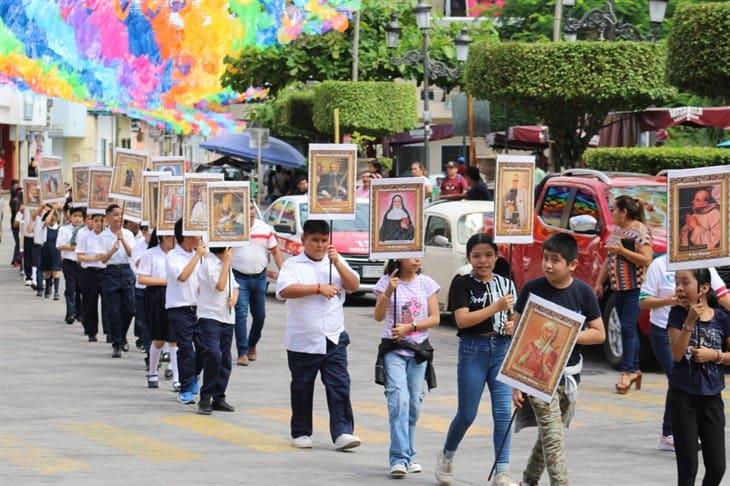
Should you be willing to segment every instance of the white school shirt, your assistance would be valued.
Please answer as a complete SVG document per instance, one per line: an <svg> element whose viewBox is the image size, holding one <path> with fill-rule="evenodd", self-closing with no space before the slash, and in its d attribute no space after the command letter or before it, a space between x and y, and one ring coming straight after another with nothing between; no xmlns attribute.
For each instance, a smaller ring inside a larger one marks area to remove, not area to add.
<svg viewBox="0 0 730 486"><path fill-rule="evenodd" d="M246 274L257 274L262 272L266 269L268 262L268 254L270 250L277 246L277 241L272 227L260 220L256 219L253 224L251 230L250 241L243 244L242 246L234 248L233 253L232 268L238 272Z"/></svg>
<svg viewBox="0 0 730 486"><path fill-rule="evenodd" d="M69 244L73 235L74 226L70 224L67 224L60 227L58 233L56 243L56 249ZM78 258L76 252L72 250L71 251L63 250L61 253L61 259L67 259L73 261L78 261Z"/></svg>
<svg viewBox="0 0 730 486"><path fill-rule="evenodd" d="M137 276L142 275L157 279L167 279L166 266L167 255L159 245L143 252L139 260L137 267Z"/></svg>
<svg viewBox="0 0 730 486"><path fill-rule="evenodd" d="M143 236L140 242L137 237L135 240L136 242L132 250L132 254L130 260L130 266L132 270L135 275L135 288L140 289L144 289L146 286L139 283L139 279L137 275L137 269L142 256L147 250L148 245Z"/></svg>
<svg viewBox="0 0 730 486"><path fill-rule="evenodd" d="M33 237L34 229L34 225L30 225L29 224L32 212L29 208L25 208L22 225L24 232L24 236L29 237L29 238ZM30 230L29 227L30 226Z"/></svg>
<svg viewBox="0 0 730 486"><path fill-rule="evenodd" d="M640 299L642 300L647 297L667 298L675 294L676 289L675 272L668 271L667 266L667 256L665 254L655 259L650 265L646 273L646 277L640 292ZM666 329L671 306L663 306L650 310L650 322L658 327ZM715 268L709 268L711 279L711 285L719 299L730 292L721 278Z"/></svg>
<svg viewBox="0 0 730 486"><path fill-rule="evenodd" d="M47 228L43 224L43 222L40 216L37 216L34 222L34 226L33 235L34 244L38 245L42 245L46 242L47 236Z"/></svg>
<svg viewBox="0 0 730 486"><path fill-rule="evenodd" d="M118 248L107 262L107 265L116 265L129 264L130 260L123 245L120 243ZM117 236L107 227L101 234L105 253L111 250L117 240ZM130 248L134 248L135 244L134 235L128 229L122 228L121 230L124 240Z"/></svg>
<svg viewBox="0 0 730 486"><path fill-rule="evenodd" d="M198 277L197 272L199 263L196 265L188 279L184 282L179 281L178 277L190 261L195 255L195 251L187 252L181 247L177 245L166 256L166 277L167 281L165 309L169 309L178 307L191 306L197 305L198 295Z"/></svg>
<svg viewBox="0 0 730 486"><path fill-rule="evenodd" d="M328 299L319 294L295 299L286 299L287 324L284 342L286 349L291 351L315 354L326 354L327 340L337 344L341 333L344 331L344 321L343 306L345 299L344 289L339 296ZM313 285L329 283L330 264L327 255L320 261L313 261L304 252L286 260L279 273L276 288L276 299L284 300L281 296L281 291L293 284ZM338 270L332 268L332 284L338 287L344 288ZM347 270L360 280L358 274L353 271L344 259L340 257Z"/></svg>
<svg viewBox="0 0 730 486"><path fill-rule="evenodd" d="M106 253L102 237L103 232L97 234L96 232L84 228L77 235L77 244L75 250L77 254L96 255L100 255ZM92 262L81 262L82 268L105 268L106 266L102 261L94 261ZM82 232L85 229L87 230L82 234Z"/></svg>
<svg viewBox="0 0 730 486"><path fill-rule="evenodd" d="M229 292L239 287L233 276L232 269L229 268L228 283L225 290L221 291L217 290L216 286L220 277L222 269L222 262L216 255L208 254L202 259L197 271L198 275L199 293L198 297L197 318L203 318L212 319L221 323L235 325L235 309L228 305Z"/></svg>

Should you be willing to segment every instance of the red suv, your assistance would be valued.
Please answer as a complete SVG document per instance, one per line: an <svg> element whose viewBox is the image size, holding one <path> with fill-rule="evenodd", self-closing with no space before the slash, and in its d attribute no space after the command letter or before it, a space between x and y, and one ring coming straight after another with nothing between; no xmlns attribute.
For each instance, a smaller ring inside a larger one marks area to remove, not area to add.
<svg viewBox="0 0 730 486"><path fill-rule="evenodd" d="M527 281L542 276L541 266L543 242L555 232L568 232L575 237L579 245L579 264L574 275L593 287L606 256L604 245L613 227L610 214L610 205L615 198L621 195L629 195L640 199L645 203L647 223L653 236L653 248L655 256L666 252L666 234L667 198L665 177L628 173L608 173L587 169L572 169L545 178L536 189L536 199L534 243L530 245L516 245L501 247L501 253L511 259L514 279L518 289ZM600 303L604 313L607 335L604 347L607 359L614 368L620 364L622 354L621 329L610 291L606 289ZM646 337L649 331L648 312L642 312L639 322L641 334ZM648 350L645 339L641 349Z"/></svg>

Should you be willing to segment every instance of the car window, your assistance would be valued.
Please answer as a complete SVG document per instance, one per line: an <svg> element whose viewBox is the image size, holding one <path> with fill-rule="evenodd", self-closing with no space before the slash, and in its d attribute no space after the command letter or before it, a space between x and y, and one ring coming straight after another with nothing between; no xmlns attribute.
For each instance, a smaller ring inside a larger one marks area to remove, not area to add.
<svg viewBox="0 0 730 486"><path fill-rule="evenodd" d="M369 205L366 203L358 203L356 209L356 217L352 220L333 220L333 230L340 232L365 232L369 231ZM308 203L302 203L299 210L302 223L308 219Z"/></svg>
<svg viewBox="0 0 730 486"><path fill-rule="evenodd" d="M593 217L598 221L600 221L600 217L598 204L593 194L589 191L582 188L578 188L576 194L571 210L570 218L581 215L589 215Z"/></svg>
<svg viewBox="0 0 730 486"><path fill-rule="evenodd" d="M449 222L445 219L439 216L430 216L428 220L425 239L425 244L429 246L446 247L451 247L451 232ZM444 238L436 238L440 236Z"/></svg>
<svg viewBox="0 0 730 486"><path fill-rule="evenodd" d="M560 227L562 219L570 192L570 188L562 186L552 186L548 188L544 198L540 212L540 216L544 223L548 225Z"/></svg>
<svg viewBox="0 0 730 486"><path fill-rule="evenodd" d="M276 224L279 220L279 216L284 205L284 201L279 200L274 203L269 209L266 219L266 223L272 226Z"/></svg>
<svg viewBox="0 0 730 486"><path fill-rule="evenodd" d="M296 213L295 204L291 201L287 201L284 206L283 210L279 219L279 224L289 226L292 230L296 232Z"/></svg>
<svg viewBox="0 0 730 486"><path fill-rule="evenodd" d="M457 223L457 236L459 244L465 244L472 235L479 232L486 232L488 228L492 228L494 223L492 212L474 212L462 216Z"/></svg>
<svg viewBox="0 0 730 486"><path fill-rule="evenodd" d="M645 211L645 220L652 231L657 230L664 231L666 227L667 209L667 196L666 187L660 186L634 186L630 187L611 187L607 193L609 207L617 197L623 195L627 195L640 200L644 203Z"/></svg>

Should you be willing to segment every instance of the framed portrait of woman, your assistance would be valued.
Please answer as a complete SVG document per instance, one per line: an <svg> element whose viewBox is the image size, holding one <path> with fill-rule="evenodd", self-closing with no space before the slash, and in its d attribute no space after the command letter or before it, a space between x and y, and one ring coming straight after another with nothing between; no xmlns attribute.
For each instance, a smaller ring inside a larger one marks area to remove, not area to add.
<svg viewBox="0 0 730 486"><path fill-rule="evenodd" d="M421 258L424 254L423 229L423 205L425 189L423 179L418 177L401 178L372 179L370 190L370 217L369 246L371 259L404 258Z"/></svg>
<svg viewBox="0 0 730 486"><path fill-rule="evenodd" d="M89 169L89 197L87 211L88 214L105 214L106 209L112 202L109 191L111 183L112 171L112 167L98 166L91 166Z"/></svg>
<svg viewBox="0 0 730 486"><path fill-rule="evenodd" d="M46 168L38 170L39 187L40 191L40 197L43 203L63 203L66 199L66 190L63 181L63 176L61 167Z"/></svg>
<svg viewBox="0 0 730 486"><path fill-rule="evenodd" d="M156 221L157 235L174 235L175 222L183 216L184 202L184 182L183 177L166 176L159 177L158 209Z"/></svg>
<svg viewBox="0 0 730 486"><path fill-rule="evenodd" d="M145 171L143 174L143 181L142 218L142 223L148 225L151 229L156 227L157 209L158 211L159 178L162 176L168 176L168 173Z"/></svg>
<svg viewBox="0 0 730 486"><path fill-rule="evenodd" d="M23 180L23 191L24 205L30 208L35 208L40 207L41 201L39 185L37 177L28 177Z"/></svg>
<svg viewBox="0 0 730 486"><path fill-rule="evenodd" d="M534 210L533 211L535 157L531 156L501 155L497 156L496 166L495 197L495 221L494 242L501 243L532 244L533 240Z"/></svg>
<svg viewBox="0 0 730 486"><path fill-rule="evenodd" d="M357 159L357 146L353 144L309 144L309 179L310 185L308 193L309 203L309 217L313 219L333 220L338 219L356 219L356 195L355 186Z"/></svg>
<svg viewBox="0 0 730 486"><path fill-rule="evenodd" d="M241 246L250 240L250 189L249 182L229 181L207 183L208 213L209 222L207 238L209 247L230 247Z"/></svg>
<svg viewBox="0 0 730 486"><path fill-rule="evenodd" d="M173 156L162 156L158 157L152 157L150 165L151 170L157 172L166 172L168 176L183 176L185 172L185 160L183 157Z"/></svg>
<svg viewBox="0 0 730 486"><path fill-rule="evenodd" d="M517 326L511 343L498 375L497 379L534 397L546 402L550 402L558 386L560 379L577 340L577 336L585 321L585 317L575 312L534 295L530 294Z"/></svg>
<svg viewBox="0 0 730 486"><path fill-rule="evenodd" d="M183 234L191 236L206 236L208 229L208 209L207 184L211 182L223 181L225 176L221 173L216 174L206 173L186 173L184 176L184 200L183 223Z"/></svg>
<svg viewBox="0 0 730 486"><path fill-rule="evenodd" d="M88 206L89 198L89 175L90 165L79 165L72 167L72 193L73 201L71 205L74 207L84 207Z"/></svg>
<svg viewBox="0 0 730 486"><path fill-rule="evenodd" d="M149 157L147 153L143 152L119 148L115 148L114 153L115 157L112 176L110 193L112 197L126 201L141 201L143 188L143 179L142 174L147 168Z"/></svg>

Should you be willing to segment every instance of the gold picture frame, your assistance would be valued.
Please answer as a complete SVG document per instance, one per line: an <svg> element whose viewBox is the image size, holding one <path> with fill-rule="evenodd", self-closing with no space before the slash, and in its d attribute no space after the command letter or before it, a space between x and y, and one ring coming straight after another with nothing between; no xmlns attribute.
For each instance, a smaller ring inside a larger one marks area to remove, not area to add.
<svg viewBox="0 0 730 486"><path fill-rule="evenodd" d="M37 177L28 177L23 180L23 197L24 205L29 208L37 208L41 206L42 202L40 194L39 182Z"/></svg>
<svg viewBox="0 0 730 486"><path fill-rule="evenodd" d="M230 181L221 182L209 182L207 186L209 221L207 238L209 247L233 247L245 245L250 239L250 213L253 209L250 205L250 182Z"/></svg>
<svg viewBox="0 0 730 486"><path fill-rule="evenodd" d="M171 176L161 176L159 179L158 208L156 221L157 235L174 235L174 228L178 219L182 218L184 206L184 182L183 177Z"/></svg>
<svg viewBox="0 0 730 486"><path fill-rule="evenodd" d="M183 157L173 156L162 156L158 157L151 157L150 169L155 172L167 172L169 176L184 176L185 170L185 160Z"/></svg>
<svg viewBox="0 0 730 486"><path fill-rule="evenodd" d="M334 220L339 219L356 219L356 186L357 146L353 144L309 144L309 175L310 187L308 192L309 208L309 218L316 219Z"/></svg>
<svg viewBox="0 0 730 486"><path fill-rule="evenodd" d="M38 170L38 182L41 201L44 203L63 203L66 199L66 191L63 180L63 172L61 166L41 169Z"/></svg>
<svg viewBox="0 0 730 486"><path fill-rule="evenodd" d="M90 169L90 165L80 165L71 167L72 175L72 207L84 207L88 206L89 198L90 178L89 180Z"/></svg>
<svg viewBox="0 0 730 486"><path fill-rule="evenodd" d="M208 232L209 213L208 209L207 184L212 182L223 181L225 176L221 173L214 174L208 173L186 173L184 176L184 199L183 222L183 234L191 236L205 236Z"/></svg>
<svg viewBox="0 0 730 486"><path fill-rule="evenodd" d="M494 205L495 203L494 242L499 243L532 244L533 240L534 224L534 182L535 160L534 156L525 156L503 155L497 155Z"/></svg>
<svg viewBox="0 0 730 486"><path fill-rule="evenodd" d="M423 179L416 177L377 179L371 180L370 194L369 254L371 259L412 258L422 258L424 254L424 217L423 210L425 189Z"/></svg>
<svg viewBox="0 0 730 486"><path fill-rule="evenodd" d="M113 202L109 192L111 186L112 168L103 166L91 166L89 169L89 197L87 209L87 214L104 214L108 206Z"/></svg>
<svg viewBox="0 0 730 486"><path fill-rule="evenodd" d="M119 148L115 148L114 153L115 157L112 176L110 193L112 197L126 201L141 201L143 188L143 179L142 174L147 168L149 157L147 153L143 152Z"/></svg>

